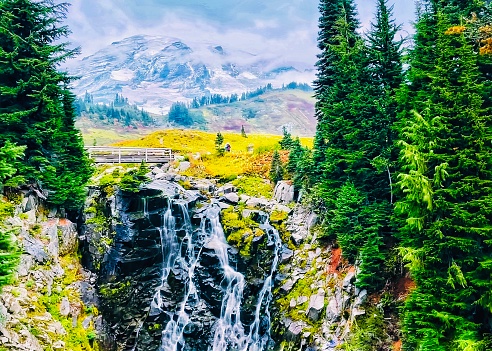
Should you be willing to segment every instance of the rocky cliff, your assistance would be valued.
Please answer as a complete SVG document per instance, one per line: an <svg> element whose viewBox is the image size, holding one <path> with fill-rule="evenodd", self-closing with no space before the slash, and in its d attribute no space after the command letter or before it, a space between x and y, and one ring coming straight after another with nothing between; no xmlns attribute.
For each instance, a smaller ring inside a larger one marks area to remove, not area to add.
<svg viewBox="0 0 492 351"><path fill-rule="evenodd" d="M45 208L38 196L28 192L21 194L11 225L19 229L19 242L24 251L15 284L5 288L0 297L0 312L3 317L0 326L0 344L8 350L204 350L332 350L365 344L360 350L391 350L394 343L398 344L398 331L390 330L395 324L394 298L390 296L372 296L354 286L357 268L346 263L336 245L317 241L316 215L293 201L296 195L288 181L277 184L273 200L239 194L233 185L220 186L209 180L193 179L154 168L151 182L135 192L125 192L110 186L91 186L84 212L77 224L65 218L63 211ZM375 337L373 330L378 330L381 334Z"/></svg>

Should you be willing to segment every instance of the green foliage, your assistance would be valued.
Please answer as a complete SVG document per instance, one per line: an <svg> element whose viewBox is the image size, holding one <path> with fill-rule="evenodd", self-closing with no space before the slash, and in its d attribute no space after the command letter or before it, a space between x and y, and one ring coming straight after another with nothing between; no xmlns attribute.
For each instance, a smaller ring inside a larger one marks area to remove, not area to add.
<svg viewBox="0 0 492 351"><path fill-rule="evenodd" d="M169 122L172 122L179 125L186 126L190 126L193 124L193 120L185 103L181 102L177 102L172 104L170 110L168 114Z"/></svg>
<svg viewBox="0 0 492 351"><path fill-rule="evenodd" d="M460 14L465 3L451 2L447 4L439 3L422 10L417 27L417 43L411 54L412 67L408 74L409 82L402 95L402 103L418 112L403 113L400 140L402 170L397 185L402 192L396 208L402 252L417 286L408 299L403 310L404 350L486 350L491 328L492 312L490 296L492 285L490 281L491 263L492 164L490 160L492 144L492 119L484 104L485 89L480 81L478 58L471 43L463 33L447 32L451 26L460 24Z"/></svg>
<svg viewBox="0 0 492 351"><path fill-rule="evenodd" d="M283 179L284 173L283 163L282 163L279 152L276 149L273 154L270 170L270 178L275 185L278 182Z"/></svg>
<svg viewBox="0 0 492 351"><path fill-rule="evenodd" d="M68 49L68 45L59 40L69 33L68 28L60 25L67 11L67 3L55 4L50 1L13 0L15 1L0 1L0 146L10 142L25 147L24 158L12 164L18 171L18 176L24 177L27 182L35 182L48 191L48 202L71 209L79 208L85 197L85 185L91 174L90 162L84 150L81 135L74 127L74 98L68 87L72 78L67 73L56 70L60 64L75 55L78 51Z"/></svg>
<svg viewBox="0 0 492 351"><path fill-rule="evenodd" d="M133 169L126 172L123 176L119 185L121 190L129 192L139 192L141 185L151 180L145 175L150 171L144 161L142 161L138 169L138 170Z"/></svg>
<svg viewBox="0 0 492 351"><path fill-rule="evenodd" d="M251 247L253 239L258 236L264 235L264 232L260 229L258 224L250 218L244 218L232 207L222 212L221 217L221 221L227 238L227 242L239 249L242 256L249 257L251 253Z"/></svg>
<svg viewBox="0 0 492 351"><path fill-rule="evenodd" d="M219 156L223 156L225 152L225 150L223 146L222 148L223 141L224 143L224 138L220 132L218 132L216 136L215 143L215 148Z"/></svg>
<svg viewBox="0 0 492 351"><path fill-rule="evenodd" d="M4 180L9 179L5 185L10 186L15 186L24 181L24 179L20 176L14 177L18 170L14 166L16 161L24 156L25 146L17 146L9 141L7 140L4 145L0 149L0 187L4 184Z"/></svg>
<svg viewBox="0 0 492 351"><path fill-rule="evenodd" d="M249 196L256 197L260 197L271 198L273 194L273 190L272 185L269 181L259 177L249 176L243 176L232 181L232 183L237 189L239 194L245 194Z"/></svg>

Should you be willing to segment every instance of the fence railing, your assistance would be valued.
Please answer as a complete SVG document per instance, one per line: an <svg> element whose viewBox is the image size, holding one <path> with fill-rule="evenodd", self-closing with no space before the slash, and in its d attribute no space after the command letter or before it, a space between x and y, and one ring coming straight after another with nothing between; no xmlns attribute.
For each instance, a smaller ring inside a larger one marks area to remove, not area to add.
<svg viewBox="0 0 492 351"><path fill-rule="evenodd" d="M86 149L92 159L97 163L139 163L144 160L147 163L170 163L173 159L173 154L171 149L163 148L147 148L125 147L100 147L95 146L91 147L86 147Z"/></svg>

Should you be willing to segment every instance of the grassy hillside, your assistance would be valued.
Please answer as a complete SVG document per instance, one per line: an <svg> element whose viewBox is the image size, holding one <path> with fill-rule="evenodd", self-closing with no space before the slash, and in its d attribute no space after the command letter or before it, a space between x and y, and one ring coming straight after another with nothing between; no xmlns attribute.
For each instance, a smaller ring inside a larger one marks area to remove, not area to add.
<svg viewBox="0 0 492 351"><path fill-rule="evenodd" d="M166 130L153 133L143 138L116 143L115 146L136 147L161 147L170 148L174 151L186 157L191 162L191 168L185 173L192 176L227 179L231 180L240 175L267 177L270 167L273 150L280 148L278 143L282 137L277 135L259 134L250 134L246 139L237 133L223 133L225 143L231 144L231 152L221 156L217 155L215 148L215 140L216 134L207 132L190 130ZM313 138L304 137L300 139L303 145L312 147ZM285 161L288 155L284 151L283 156Z"/></svg>
<svg viewBox="0 0 492 351"><path fill-rule="evenodd" d="M312 136L315 134L316 126L317 121L314 116L314 107L315 101L312 96L313 92L307 92L300 90L275 90L251 99L228 104L223 104L207 106L200 108L205 121L204 128L213 131L234 131L239 132L243 125L247 133L259 133L282 134L282 126L290 126L293 135Z"/></svg>

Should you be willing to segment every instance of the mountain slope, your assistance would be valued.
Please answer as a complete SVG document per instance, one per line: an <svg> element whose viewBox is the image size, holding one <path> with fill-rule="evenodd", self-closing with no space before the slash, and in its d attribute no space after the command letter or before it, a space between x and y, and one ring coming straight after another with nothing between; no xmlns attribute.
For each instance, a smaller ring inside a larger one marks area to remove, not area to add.
<svg viewBox="0 0 492 351"><path fill-rule="evenodd" d="M68 68L71 73L82 78L73 83L73 91L80 96L87 91L93 95L96 102L107 102L113 99L116 93L121 93L131 101L148 111L161 114L166 112L174 101L188 101L197 96L217 93L227 95L234 93L238 94L271 83L277 86L294 81L309 83L314 79L314 68L307 64L298 62L286 62L280 57L271 57L228 48L213 43L191 42L185 43L178 38L138 35L118 41L88 57L80 61L72 62Z"/></svg>

